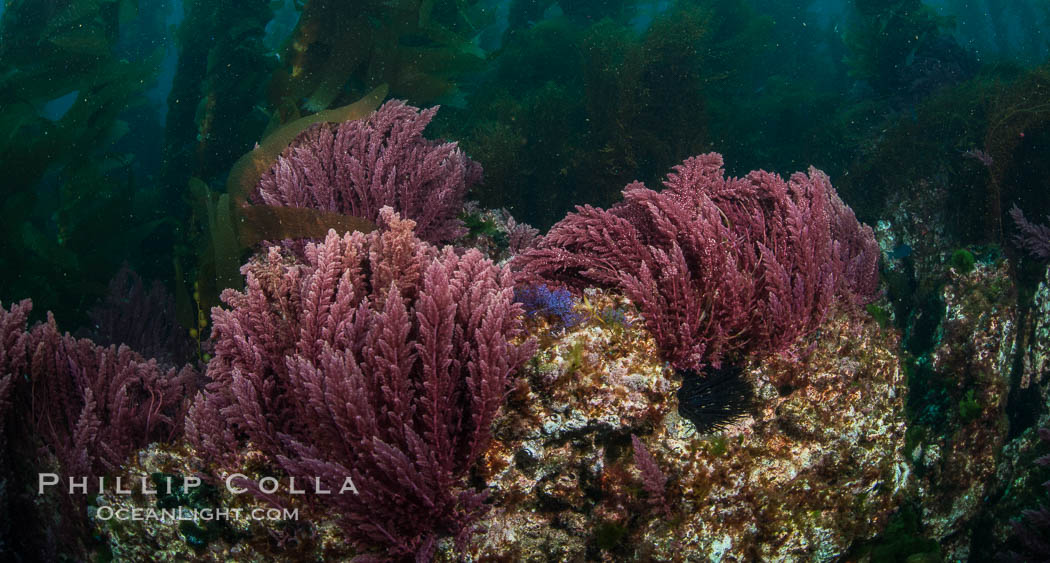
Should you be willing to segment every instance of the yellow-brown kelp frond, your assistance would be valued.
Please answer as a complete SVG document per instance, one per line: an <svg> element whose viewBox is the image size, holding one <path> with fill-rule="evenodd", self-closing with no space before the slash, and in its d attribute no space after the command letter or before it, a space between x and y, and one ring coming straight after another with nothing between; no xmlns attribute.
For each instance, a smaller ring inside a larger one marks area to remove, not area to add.
<svg viewBox="0 0 1050 563"><path fill-rule="evenodd" d="M267 136L251 151L240 158L234 165L227 180L227 191L238 205L244 203L262 175L276 162L277 158L294 139L311 125L322 122L337 123L365 118L379 107L389 89L386 84L382 84L360 100L342 107L318 112L296 120L281 126Z"/></svg>
<svg viewBox="0 0 1050 563"><path fill-rule="evenodd" d="M309 1L304 5L298 24L280 54L283 65L274 72L269 88L270 104L276 108L292 101L306 111L317 111L339 102L340 98L388 83L393 94L419 103L433 100L452 91L455 87L452 79L462 72L476 69L485 56L470 40L483 19L471 9L478 0L403 0L395 2L365 0L361 2L347 3Z"/></svg>
<svg viewBox="0 0 1050 563"><path fill-rule="evenodd" d="M247 204L247 194L257 184L262 173L274 165L278 156L296 136L311 125L322 122L354 120L368 116L385 97L387 89L384 84L356 103L300 118L277 128L235 163L229 174L226 193L212 191L205 182L196 178L190 178L189 186L200 243L195 245L196 269L194 280L195 298L192 304L184 288L176 293L179 298L180 321L188 328L201 329L200 322L193 310L206 311L218 303L221 290L241 287L240 265L247 250L264 241L322 238L328 230L369 232L375 228L373 222L345 215L310 209L297 209Z"/></svg>

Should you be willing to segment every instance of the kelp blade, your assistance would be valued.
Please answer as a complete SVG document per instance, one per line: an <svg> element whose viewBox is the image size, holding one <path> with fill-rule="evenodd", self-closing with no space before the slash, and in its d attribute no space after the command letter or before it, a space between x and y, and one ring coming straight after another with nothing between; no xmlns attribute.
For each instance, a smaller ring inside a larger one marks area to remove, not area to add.
<svg viewBox="0 0 1050 563"><path fill-rule="evenodd" d="M243 205L247 200L249 195L261 176L272 166L282 151L303 131L313 124L323 122L342 122L364 118L377 109L388 93L388 88L385 84L380 86L358 101L342 107L323 111L304 117L280 127L267 137L254 149L237 160L230 172L227 182L227 190L234 205Z"/></svg>
<svg viewBox="0 0 1050 563"><path fill-rule="evenodd" d="M253 205L240 207L237 212L237 231L241 246L249 247L265 240L274 241L288 239L323 239L330 228L340 233L359 231L366 233L375 230L376 225L370 221L359 217L304 208Z"/></svg>

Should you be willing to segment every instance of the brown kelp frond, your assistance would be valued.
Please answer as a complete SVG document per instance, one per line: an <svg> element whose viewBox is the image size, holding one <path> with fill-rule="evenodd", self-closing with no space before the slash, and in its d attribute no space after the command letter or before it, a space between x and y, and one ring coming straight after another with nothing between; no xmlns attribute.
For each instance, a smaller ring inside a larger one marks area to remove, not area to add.
<svg viewBox="0 0 1050 563"><path fill-rule="evenodd" d="M298 119L278 128L259 143L254 149L237 160L230 172L227 182L227 191L235 203L240 204L244 203L261 176L272 166L282 151L302 132L315 123L326 122L340 122L364 118L378 108L388 92L388 86L384 83L358 101L339 108L321 111Z"/></svg>
<svg viewBox="0 0 1050 563"><path fill-rule="evenodd" d="M363 218L337 213L305 208L284 207L263 205L251 205L238 208L236 226L238 240L242 246L249 247L265 240L306 239L323 239L331 228L339 232L359 231L366 234L377 228L373 222Z"/></svg>
<svg viewBox="0 0 1050 563"><path fill-rule="evenodd" d="M229 174L226 193L213 191L202 179L190 178L189 187L202 239L196 254L196 272L193 278L198 309L206 311L218 303L221 290L241 287L240 266L247 250L260 242L268 240L323 238L329 229L369 232L376 227L371 221L319 210L284 208L247 204L247 196L258 182L261 175L273 166L281 152L303 131L312 125L323 122L339 122L364 118L373 112L386 96L387 88L384 84L354 103L302 117L277 128L235 163ZM199 321L183 316L180 320L196 327Z"/></svg>
<svg viewBox="0 0 1050 563"><path fill-rule="evenodd" d="M270 103L276 108L291 100L307 111L323 109L349 93L359 92L382 83L390 84L391 94L419 103L431 101L455 90L454 77L477 68L484 59L484 53L474 45L471 39L488 15L482 10L475 10L478 0L407 0L395 2L376 0L355 2L352 10L339 3L313 1L305 2L297 26L283 47L280 59L283 64L274 72L269 85Z"/></svg>

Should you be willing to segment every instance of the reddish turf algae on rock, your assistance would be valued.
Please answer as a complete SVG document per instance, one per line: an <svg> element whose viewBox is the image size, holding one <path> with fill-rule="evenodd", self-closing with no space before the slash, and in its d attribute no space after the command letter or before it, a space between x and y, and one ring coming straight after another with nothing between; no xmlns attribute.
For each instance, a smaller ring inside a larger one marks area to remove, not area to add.
<svg viewBox="0 0 1050 563"><path fill-rule="evenodd" d="M896 356L897 335L880 329L873 320L838 310L821 329L821 335L799 343L785 355L749 363L745 375L755 388L758 403L752 414L717 435L699 435L677 413L677 377L657 361L655 343L641 331L608 326L595 316L574 329L553 334L530 364L497 425L494 442L481 464L496 508L482 522L467 551L475 561L504 556L527 561L648 559L663 560L832 560L846 553L853 544L879 533L914 479L904 456L904 377ZM666 512L651 503L632 455L631 434L638 436L667 477ZM591 290L584 305L599 311L624 305L623 299ZM639 320L627 313L632 326Z"/></svg>

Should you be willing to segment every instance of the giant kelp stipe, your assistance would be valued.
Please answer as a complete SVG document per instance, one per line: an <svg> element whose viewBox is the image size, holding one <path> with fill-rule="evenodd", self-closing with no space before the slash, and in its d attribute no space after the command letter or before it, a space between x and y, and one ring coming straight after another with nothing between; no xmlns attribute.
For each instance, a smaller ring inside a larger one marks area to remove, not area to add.
<svg viewBox="0 0 1050 563"><path fill-rule="evenodd" d="M1050 39L1050 6L1043 0L243 0L11 0L0 5L0 153L4 174L0 243L0 560L835 561L1045 560L1050 405Z"/></svg>

